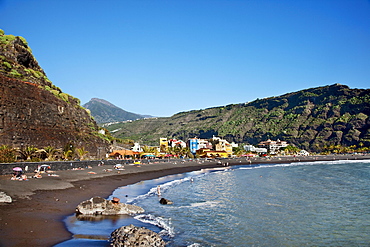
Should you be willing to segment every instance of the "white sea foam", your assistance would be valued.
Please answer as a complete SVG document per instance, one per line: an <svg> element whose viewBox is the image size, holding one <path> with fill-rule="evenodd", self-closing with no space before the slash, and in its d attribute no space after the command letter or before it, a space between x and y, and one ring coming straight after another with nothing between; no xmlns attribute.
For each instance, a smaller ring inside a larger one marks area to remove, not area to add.
<svg viewBox="0 0 370 247"><path fill-rule="evenodd" d="M154 225L159 227L163 229L164 230L161 230L159 234L162 236L167 235L171 237L174 237L175 235L173 227L170 226L171 222L170 223L170 219L166 219L161 217L159 217L149 214L144 214L142 215L138 215L134 217L136 219L142 222Z"/></svg>
<svg viewBox="0 0 370 247"><path fill-rule="evenodd" d="M166 183L159 185L160 187L161 193L165 192L167 190L172 187L182 183L185 182L191 181L195 178L193 177L186 177L179 179L170 181ZM157 195L157 187L152 187L146 194L140 195L134 198L127 201L127 203L135 203L138 201L142 200L151 196L153 196ZM194 173L196 178L199 178L206 175L208 173Z"/></svg>
<svg viewBox="0 0 370 247"><path fill-rule="evenodd" d="M194 243L188 246L189 247L201 247L201 245L197 243Z"/></svg>
<svg viewBox="0 0 370 247"><path fill-rule="evenodd" d="M255 166L239 167L239 169L245 170L258 169L265 168L280 167L284 167L303 166L313 165L332 164L339 164L358 163L369 163L369 160L333 160L331 161L316 161L296 162L291 163L273 164L256 164Z"/></svg>
<svg viewBox="0 0 370 247"><path fill-rule="evenodd" d="M209 208L217 206L220 203L216 201L205 201L207 202L203 202L191 203L190 205L186 206L181 206L178 208L194 208L196 207Z"/></svg>

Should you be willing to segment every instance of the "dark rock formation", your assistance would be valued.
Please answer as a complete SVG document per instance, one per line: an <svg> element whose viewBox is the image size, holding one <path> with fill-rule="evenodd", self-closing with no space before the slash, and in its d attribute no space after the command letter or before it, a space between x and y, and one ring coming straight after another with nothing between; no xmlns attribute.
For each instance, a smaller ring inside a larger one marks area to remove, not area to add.
<svg viewBox="0 0 370 247"><path fill-rule="evenodd" d="M69 95L62 92L61 89L53 85L39 65L33 56L25 39L11 35L6 35L0 30L0 128L1 144L20 148L30 146L34 146L37 148L43 148L49 146L56 148L63 148L67 145L76 148L83 148L89 152L89 156L101 158L106 153L109 143L98 136L98 126L86 110L80 106L79 100Z"/></svg>
<svg viewBox="0 0 370 247"><path fill-rule="evenodd" d="M144 211L145 210L140 207L133 205L126 204L113 201L114 200L110 201L100 197L94 197L90 199L82 202L77 206L76 210L76 214L89 215L111 215L132 214L143 213Z"/></svg>
<svg viewBox="0 0 370 247"><path fill-rule="evenodd" d="M173 202L167 199L163 198L161 198L159 202L161 202L159 203L165 205L168 204L173 204Z"/></svg>
<svg viewBox="0 0 370 247"><path fill-rule="evenodd" d="M133 225L123 226L117 229L111 233L111 237L110 242L111 242L111 246L118 247L140 246L143 247L152 247L156 246L160 247L165 246L165 243L160 236L156 233L143 227L137 227Z"/></svg>

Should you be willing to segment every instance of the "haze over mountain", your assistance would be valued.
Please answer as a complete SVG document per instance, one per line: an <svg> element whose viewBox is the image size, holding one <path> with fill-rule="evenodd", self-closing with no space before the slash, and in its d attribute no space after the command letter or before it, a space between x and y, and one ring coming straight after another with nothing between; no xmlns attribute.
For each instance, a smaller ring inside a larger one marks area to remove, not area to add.
<svg viewBox="0 0 370 247"><path fill-rule="evenodd" d="M149 117L153 117L152 116L146 115L142 115L134 113L129 112L122 109L103 99L96 98L92 98L90 101L83 105L86 109L89 109L96 122L100 124L103 123L118 122L130 120L135 120Z"/></svg>
<svg viewBox="0 0 370 247"><path fill-rule="evenodd" d="M185 140L193 137L210 138L214 135L223 137L231 142L257 144L261 141L269 139L277 139L284 140L301 148L313 151L321 151L325 146L334 145L341 145L345 146L356 145L370 146L370 89L351 89L347 86L338 84L333 85L307 89L282 95L282 96L258 99L248 103L236 104L178 113L171 117L146 119L135 121L128 123L115 124L108 127L115 137L139 140L146 144L157 145L160 137L175 138Z"/></svg>

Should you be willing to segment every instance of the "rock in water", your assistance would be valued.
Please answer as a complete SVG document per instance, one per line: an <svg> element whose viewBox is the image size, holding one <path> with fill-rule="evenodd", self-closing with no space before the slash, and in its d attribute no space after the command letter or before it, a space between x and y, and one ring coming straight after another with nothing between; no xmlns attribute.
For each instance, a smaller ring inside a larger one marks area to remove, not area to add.
<svg viewBox="0 0 370 247"><path fill-rule="evenodd" d="M173 202L167 199L163 198L161 198L159 202L160 202L160 203L165 205L166 204L173 204Z"/></svg>
<svg viewBox="0 0 370 247"><path fill-rule="evenodd" d="M82 202L77 206L76 210L76 214L89 215L113 215L128 214L132 214L143 213L144 209L138 206L121 203L113 201L110 201L100 197L94 197L90 199Z"/></svg>
<svg viewBox="0 0 370 247"><path fill-rule="evenodd" d="M143 227L137 227L132 224L128 226L123 226L117 229L111 233L111 239L110 237L111 246L118 247L122 247L139 246L143 247L156 246L160 247L165 246L165 243L161 237L156 233L150 230Z"/></svg>

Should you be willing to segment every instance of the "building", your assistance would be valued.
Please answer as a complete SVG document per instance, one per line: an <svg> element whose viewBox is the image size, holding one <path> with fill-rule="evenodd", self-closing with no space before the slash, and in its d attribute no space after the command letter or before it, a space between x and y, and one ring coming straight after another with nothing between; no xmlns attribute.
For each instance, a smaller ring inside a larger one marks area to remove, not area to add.
<svg viewBox="0 0 370 247"><path fill-rule="evenodd" d="M212 136L214 137L210 140L212 144L213 142L215 147L214 146L215 151L225 151L230 157L233 153L232 149L232 145L226 140L222 139L219 137L218 137Z"/></svg>
<svg viewBox="0 0 370 247"><path fill-rule="evenodd" d="M195 138L192 138L188 140L188 146L190 150L190 152L194 155L195 155L197 150L199 150L199 139Z"/></svg>
<svg viewBox="0 0 370 247"><path fill-rule="evenodd" d="M166 152L168 148L168 142L167 138L160 138L160 148L161 152Z"/></svg>
<svg viewBox="0 0 370 247"><path fill-rule="evenodd" d="M281 141L278 139L277 141L273 141L269 139L266 141L262 141L257 145L263 148L267 148L269 150L270 154L276 154L279 150L281 148L287 147L288 145L289 144L285 141Z"/></svg>
<svg viewBox="0 0 370 247"><path fill-rule="evenodd" d="M184 148L186 147L186 143L183 141L182 140L170 139L168 142L168 146L171 147L179 147Z"/></svg>
<svg viewBox="0 0 370 247"><path fill-rule="evenodd" d="M139 143L134 143L134 145L131 149L132 151L137 152L143 152L143 151Z"/></svg>
<svg viewBox="0 0 370 247"><path fill-rule="evenodd" d="M252 145L244 145L244 150L246 150L248 152L265 153L267 153L267 148L257 148Z"/></svg>
<svg viewBox="0 0 370 247"><path fill-rule="evenodd" d="M207 158L225 158L229 157L229 153L228 153L225 151L218 151L212 150L205 148L203 148L198 150L197 149L196 154L200 156L198 157Z"/></svg>

